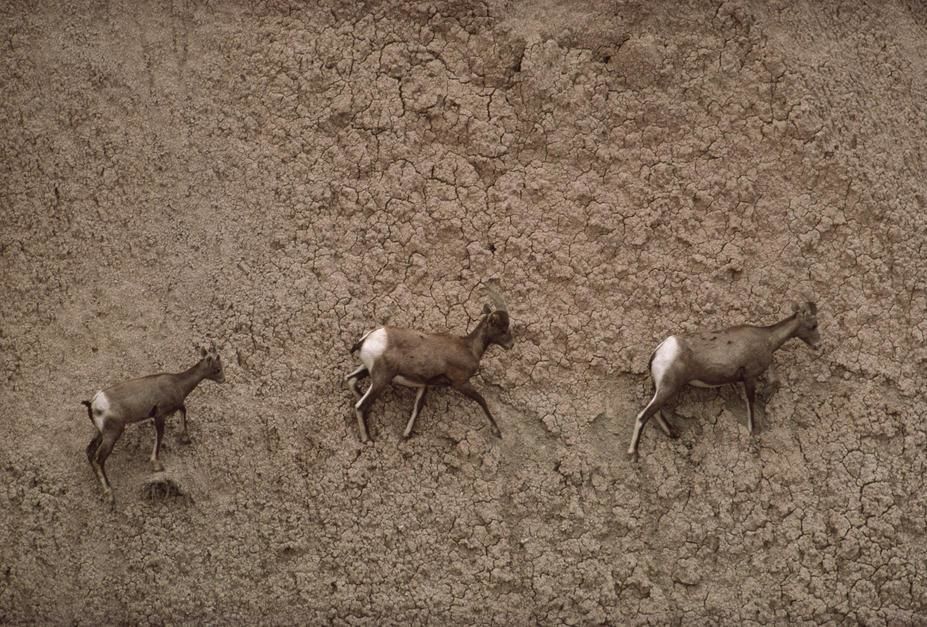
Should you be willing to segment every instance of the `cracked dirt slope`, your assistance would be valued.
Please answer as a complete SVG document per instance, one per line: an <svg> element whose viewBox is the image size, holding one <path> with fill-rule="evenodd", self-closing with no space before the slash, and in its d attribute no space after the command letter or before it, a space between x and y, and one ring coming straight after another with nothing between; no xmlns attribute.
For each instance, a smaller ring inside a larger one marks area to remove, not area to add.
<svg viewBox="0 0 927 627"><path fill-rule="evenodd" d="M833 621L899 624L927 617L925 346L925 121L927 117L927 12L920 2L844 3L463 2L302 4L168 2L164 3L5 3L0 12L0 290L0 374L4 436L0 451L0 622L308 621L460 624ZM794 342L777 356L784 387L767 402L753 448L736 390L686 392L678 405L679 441L645 430L639 467L623 459L633 415L647 398L646 357L661 337L706 323L773 322L806 293L820 302L825 351L816 355ZM496 411L505 439L492 441L477 407L446 391L431 394L413 440L399 442L413 392L392 390L374 408L374 447L358 446L342 376L354 365L346 349L366 328L386 322L460 332L475 321L482 303L481 280L502 276L515 320L516 347L489 352L477 382ZM143 499L152 428L128 430L108 463L119 506L106 512L82 451L92 432L78 402L101 386L129 376L185 367L193 360L192 343L217 337L227 364L227 385L203 384L189 399L193 446L178 446L172 420L162 460L191 499Z"/></svg>

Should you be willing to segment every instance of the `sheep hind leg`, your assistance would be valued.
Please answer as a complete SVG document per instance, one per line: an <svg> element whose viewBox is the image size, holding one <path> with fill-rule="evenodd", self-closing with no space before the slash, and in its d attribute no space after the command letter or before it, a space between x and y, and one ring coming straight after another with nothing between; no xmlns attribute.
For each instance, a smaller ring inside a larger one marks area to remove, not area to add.
<svg viewBox="0 0 927 627"><path fill-rule="evenodd" d="M662 408L654 414L654 417L663 432L671 439L677 439L679 435L678 431L669 423L666 417L665 411Z"/></svg>
<svg viewBox="0 0 927 627"><path fill-rule="evenodd" d="M94 457L97 450L102 440L102 434L98 432L95 436L90 442L86 448L86 455L89 463L93 466Z"/></svg>
<svg viewBox="0 0 927 627"><path fill-rule="evenodd" d="M423 386L418 389L412 414L405 430L403 434L403 438L408 439L411 435L414 425L424 403L427 386Z"/></svg>
<svg viewBox="0 0 927 627"><path fill-rule="evenodd" d="M658 387L652 399L638 415L635 420L635 424L630 445L628 450L628 454L632 459L637 460L638 456L638 447L641 433L649 418L659 411L667 400L671 397L674 390Z"/></svg>
<svg viewBox="0 0 927 627"><path fill-rule="evenodd" d="M113 448L116 442L122 434L124 427L121 423L106 423L102 433L101 441L96 450L91 463L100 481L104 494L104 498L111 505L115 503L111 486L105 471L105 463Z"/></svg>
<svg viewBox="0 0 927 627"><path fill-rule="evenodd" d="M360 389L359 381L369 375L369 371L366 366L362 365L350 373L345 377L345 381L348 382L352 390L355 394L358 400L362 399L363 394Z"/></svg>
<svg viewBox="0 0 927 627"><path fill-rule="evenodd" d="M392 373L389 373L382 370L376 370L370 374L371 378L371 383L367 390L355 405L355 412L358 425L358 429L361 442L366 443L370 441L366 423L367 414L371 405L384 390L391 381L393 377Z"/></svg>

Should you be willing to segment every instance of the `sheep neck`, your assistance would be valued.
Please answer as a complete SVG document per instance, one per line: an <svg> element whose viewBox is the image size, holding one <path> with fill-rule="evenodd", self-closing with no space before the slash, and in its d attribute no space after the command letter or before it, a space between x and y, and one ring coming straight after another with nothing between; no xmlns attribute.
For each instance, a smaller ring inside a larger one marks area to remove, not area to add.
<svg viewBox="0 0 927 627"><path fill-rule="evenodd" d="M781 347L785 342L794 337L799 325L798 315L794 315L766 328L769 333L768 343L770 351L774 351Z"/></svg>
<svg viewBox="0 0 927 627"><path fill-rule="evenodd" d="M484 317L473 331L469 334L465 338L470 349L474 356L479 360L487 348L489 343L487 335L486 324L487 318Z"/></svg>
<svg viewBox="0 0 927 627"><path fill-rule="evenodd" d="M204 361L201 360L188 369L176 375L177 376L179 385L183 392L184 399L205 377L207 373Z"/></svg>

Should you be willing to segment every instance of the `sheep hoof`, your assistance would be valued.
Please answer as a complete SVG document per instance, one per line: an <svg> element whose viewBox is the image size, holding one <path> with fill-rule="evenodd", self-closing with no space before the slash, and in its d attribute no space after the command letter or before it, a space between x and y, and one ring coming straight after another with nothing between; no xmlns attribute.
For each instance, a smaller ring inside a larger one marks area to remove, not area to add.
<svg viewBox="0 0 927 627"><path fill-rule="evenodd" d="M628 455L629 460L636 463L639 461L639 457L638 453L635 449L634 451L628 451L627 455Z"/></svg>
<svg viewBox="0 0 927 627"><path fill-rule="evenodd" d="M110 490L104 492L103 496L103 500L105 504L109 505L111 507L115 507L115 500L113 492Z"/></svg>
<svg viewBox="0 0 927 627"><path fill-rule="evenodd" d="M158 460L152 460L151 464L153 472L163 472L165 469L162 463Z"/></svg>

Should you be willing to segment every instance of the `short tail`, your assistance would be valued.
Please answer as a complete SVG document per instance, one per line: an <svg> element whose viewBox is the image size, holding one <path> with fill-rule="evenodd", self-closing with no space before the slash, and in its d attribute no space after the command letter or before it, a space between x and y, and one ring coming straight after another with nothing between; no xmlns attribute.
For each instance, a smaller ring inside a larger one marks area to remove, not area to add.
<svg viewBox="0 0 927 627"><path fill-rule="evenodd" d="M349 352L352 354L361 348L363 344L367 337L372 331L369 331L362 336L351 348Z"/></svg>
<svg viewBox="0 0 927 627"><path fill-rule="evenodd" d="M651 392L655 393L656 389L656 383L653 377L652 369L652 365L657 352L660 346L658 345L656 349L652 352L648 362L648 366L647 373L650 377L651 381Z"/></svg>
<svg viewBox="0 0 927 627"><path fill-rule="evenodd" d="M87 400L83 400L82 399L81 404L85 405L87 409L89 419L93 422L92 403L92 402Z"/></svg>

